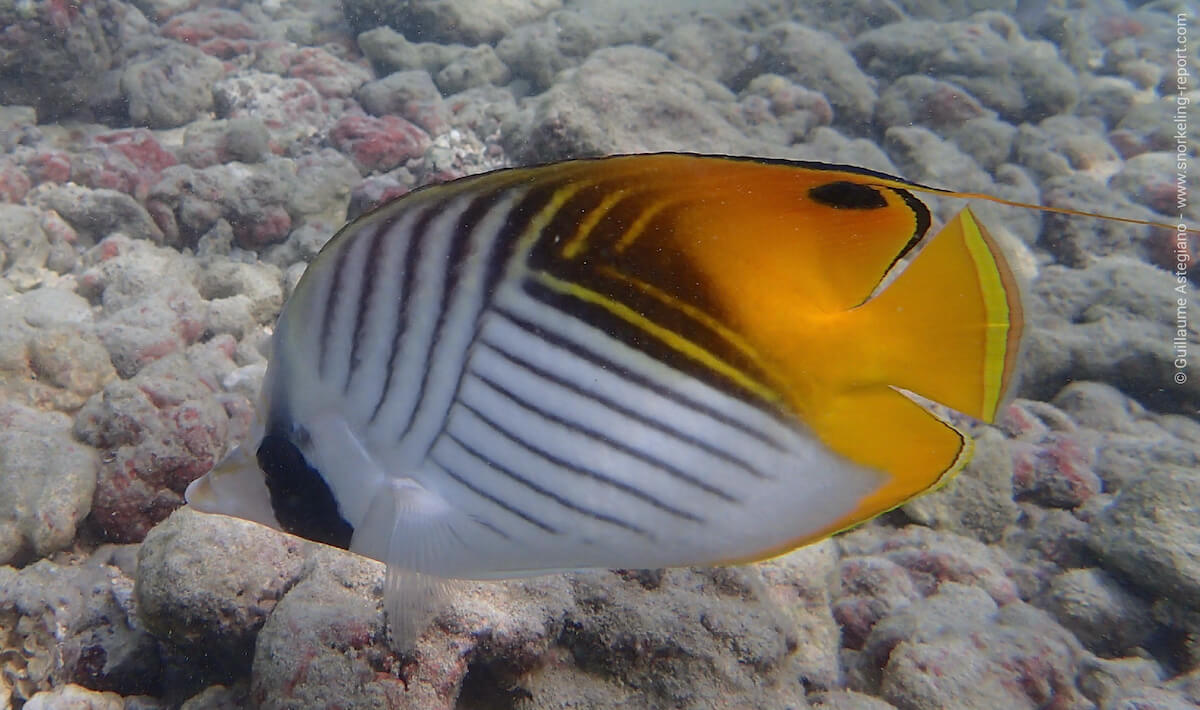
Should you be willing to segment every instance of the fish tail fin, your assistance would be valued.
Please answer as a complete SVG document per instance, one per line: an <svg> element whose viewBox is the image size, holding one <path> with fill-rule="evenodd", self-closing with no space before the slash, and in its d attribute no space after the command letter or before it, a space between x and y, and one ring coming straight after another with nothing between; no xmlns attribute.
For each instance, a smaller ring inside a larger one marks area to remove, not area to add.
<svg viewBox="0 0 1200 710"><path fill-rule="evenodd" d="M891 369L886 381L982 421L992 422L1015 382L1025 320L1021 297L1021 288L1000 247L968 208L959 212L880 293L857 308L865 319L894 332L878 366Z"/></svg>
<svg viewBox="0 0 1200 710"><path fill-rule="evenodd" d="M838 338L858 339L871 345L854 349L860 360L807 418L815 433L831 447L852 460L887 473L888 483L862 501L857 509L843 519L843 526L878 515L949 479L970 459L971 439L944 409L929 404L929 400L984 421L992 422L1014 380L1024 319L1019 287L998 246L965 208L874 296L846 313Z"/></svg>

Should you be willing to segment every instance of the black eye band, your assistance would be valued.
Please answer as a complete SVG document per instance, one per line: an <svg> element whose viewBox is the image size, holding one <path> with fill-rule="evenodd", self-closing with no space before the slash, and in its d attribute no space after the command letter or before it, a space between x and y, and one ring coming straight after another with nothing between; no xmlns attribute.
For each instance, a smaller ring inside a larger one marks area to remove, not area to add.
<svg viewBox="0 0 1200 710"><path fill-rule="evenodd" d="M276 518L286 532L348 550L354 528L340 515L336 501L330 488L319 472L310 466L299 449L284 435L269 434L263 438L257 453L257 461L264 474Z"/></svg>

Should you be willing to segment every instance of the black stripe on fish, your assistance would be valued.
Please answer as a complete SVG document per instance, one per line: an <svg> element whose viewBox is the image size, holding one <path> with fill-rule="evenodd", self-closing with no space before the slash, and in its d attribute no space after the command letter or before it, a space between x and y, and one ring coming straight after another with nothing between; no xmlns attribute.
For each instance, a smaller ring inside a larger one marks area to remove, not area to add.
<svg viewBox="0 0 1200 710"><path fill-rule="evenodd" d="M541 496L549 499L563 507L596 520L610 524L640 535L649 537L647 531L631 523L576 503L555 493L519 474L495 460L495 458L482 453L451 431L447 431L446 436L466 453L480 462L483 466L507 477L520 485Z"/></svg>
<svg viewBox="0 0 1200 710"><path fill-rule="evenodd" d="M716 447L708 442L671 427L668 423L646 416L614 398L605 396L601 391L583 389L575 382L550 371L505 348L503 344L484 335L480 342L505 360L539 377L594 401L612 411L636 422L640 425L654 430L687 446L704 451L707 455L719 460L757 479L768 480L774 477L759 470L751 463L737 457L730 452Z"/></svg>
<svg viewBox="0 0 1200 710"><path fill-rule="evenodd" d="M530 515L526 512L513 506L502 499L484 490L473 483L470 478L454 471L452 467L439 460L436 454L432 454L429 459L434 466L448 477L472 493L507 512L548 533L556 535L561 534L559 530L541 520Z"/></svg>
<svg viewBox="0 0 1200 710"><path fill-rule="evenodd" d="M580 434L663 472L675 479L730 503L740 504L740 500L731 494L717 487L679 469L668 462L655 458L646 452L640 451L610 437L606 433L589 428L563 417L557 412L522 395L487 374L472 369L471 373L491 389L522 408L562 427Z"/></svg>
<svg viewBox="0 0 1200 710"><path fill-rule="evenodd" d="M428 406L426 392L436 353L442 341L448 314L465 294L456 292L459 283L468 267L468 260L480 221L507 191L501 190L492 190L475 196L459 216L450 234L451 243L445 258L445 269L440 300L430 306L438 309L434 328L431 334L424 360L425 364L415 397L414 413L408 420L397 438L402 439L410 432L418 418L416 413L422 411ZM490 238L489 243L478 245L481 250L490 253L495 240ZM482 300L476 310L476 315L483 307Z"/></svg>
<svg viewBox="0 0 1200 710"><path fill-rule="evenodd" d="M705 520L692 513L680 509L641 489L589 467L581 466L557 456L536 443L523 437L522 434L503 424L497 418L488 415L467 401L460 399L459 404L472 413L493 430L536 457L562 470L577 476L598 482L627 494L677 518L701 523ZM476 376L479 381L490 388L489 384ZM513 406L524 409L520 404L513 402ZM531 411L536 417L541 415Z"/></svg>
<svg viewBox="0 0 1200 710"><path fill-rule="evenodd" d="M358 299L349 364L343 388L343 393L348 392L354 375L360 363L360 351L366 328L366 318L371 300L375 294L375 282L383 260L381 252L397 220L404 213L394 213L376 226L367 251L363 286Z"/></svg>
<svg viewBox="0 0 1200 710"><path fill-rule="evenodd" d="M604 307L573 294L552 289L534 278L526 278L521 282L525 293L534 299L559 311L566 317L572 317L595 326L612 338L678 371L719 390L765 413L779 415L779 405L762 397L735 380L682 353L659 337ZM762 382L757 372L741 370L739 361L730 362L705 347L713 343L699 343L679 330L682 325L674 314L683 312L667 308L658 302L633 293L630 287L615 298L601 292L601 297L643 313L624 301L627 299L650 311L646 316L658 325L671 331L716 359L721 360L754 381Z"/></svg>
<svg viewBox="0 0 1200 710"><path fill-rule="evenodd" d="M395 325L385 371L385 381L380 389L378 398L370 414L369 422L374 422L389 397L393 384L393 379L397 369L397 359L401 349L402 341L407 331L410 318L410 311L414 306L413 287L416 280L416 274L429 224L439 214L435 208L429 207L415 222L409 229L408 242L403 262L400 289L395 300L399 307L395 320Z"/></svg>
<svg viewBox="0 0 1200 710"><path fill-rule="evenodd" d="M550 330L508 309L498 306L492 312L533 336L544 340L551 345L564 350L602 369L618 374L629 381L662 397L706 416L721 424L739 431L780 453L788 451L785 445L760 429L721 412L693 398L668 388L654 379L633 371L608 356Z"/></svg>
<svg viewBox="0 0 1200 710"><path fill-rule="evenodd" d="M345 266L351 251L352 244L341 245L337 252L335 261L332 267L332 280L325 295L319 346L318 363L318 376L325 377L332 330L338 303L341 295L341 283Z"/></svg>

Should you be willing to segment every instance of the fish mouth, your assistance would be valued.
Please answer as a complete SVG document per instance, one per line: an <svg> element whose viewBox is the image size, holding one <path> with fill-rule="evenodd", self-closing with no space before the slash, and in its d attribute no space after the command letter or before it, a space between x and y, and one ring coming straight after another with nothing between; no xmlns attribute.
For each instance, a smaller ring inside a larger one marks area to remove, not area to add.
<svg viewBox="0 0 1200 710"><path fill-rule="evenodd" d="M212 488L208 473L190 482L184 491L184 497L186 504L202 512L214 512L205 508L206 506L211 505L213 497Z"/></svg>
<svg viewBox="0 0 1200 710"><path fill-rule="evenodd" d="M208 473L190 483L185 490L184 497L187 505L200 512L227 515L263 524L278 530L282 529L276 517L264 479L255 459L248 455L244 446L239 446Z"/></svg>

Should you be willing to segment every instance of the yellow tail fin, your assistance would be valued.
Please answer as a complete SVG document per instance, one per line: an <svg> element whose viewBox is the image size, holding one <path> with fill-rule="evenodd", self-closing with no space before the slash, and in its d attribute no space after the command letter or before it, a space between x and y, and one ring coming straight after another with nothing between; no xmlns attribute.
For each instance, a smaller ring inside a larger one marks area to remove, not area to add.
<svg viewBox="0 0 1200 710"><path fill-rule="evenodd" d="M887 473L890 482L863 502L844 522L850 524L875 516L942 482L963 466L970 454L970 439L940 414L917 403L903 392L909 391L984 421L992 421L1013 383L1024 320L1019 287L999 248L966 208L927 244L883 291L841 318L834 339L870 338L872 347L857 350L862 360L807 418L816 435L845 457Z"/></svg>

